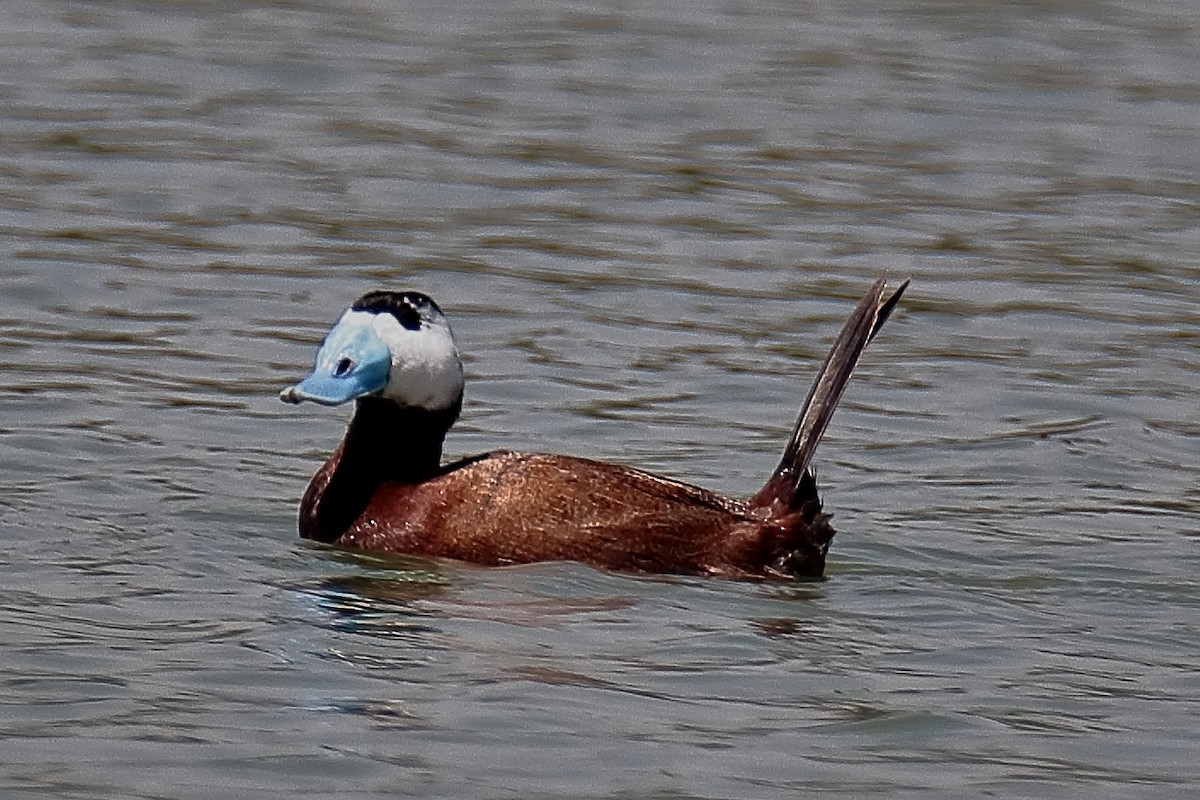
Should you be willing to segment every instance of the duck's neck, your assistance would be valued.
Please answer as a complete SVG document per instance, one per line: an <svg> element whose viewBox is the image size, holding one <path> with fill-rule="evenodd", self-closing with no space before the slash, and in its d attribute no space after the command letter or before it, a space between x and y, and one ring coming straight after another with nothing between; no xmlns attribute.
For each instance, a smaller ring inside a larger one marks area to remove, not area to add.
<svg viewBox="0 0 1200 800"><path fill-rule="evenodd" d="M459 414L462 400L447 409L436 411L402 407L389 400L378 398L363 398L356 401L356 410L341 445L310 485L301 509L301 534L307 538L330 542L340 537L358 518L381 485L386 482L418 483L439 473L444 436Z"/></svg>
<svg viewBox="0 0 1200 800"><path fill-rule="evenodd" d="M343 442L338 472L346 470L377 476L379 482L385 481L418 482L436 473L439 469L443 444L446 433L458 416L460 404L441 411L402 407L389 400L378 398L363 398L356 401L356 408Z"/></svg>

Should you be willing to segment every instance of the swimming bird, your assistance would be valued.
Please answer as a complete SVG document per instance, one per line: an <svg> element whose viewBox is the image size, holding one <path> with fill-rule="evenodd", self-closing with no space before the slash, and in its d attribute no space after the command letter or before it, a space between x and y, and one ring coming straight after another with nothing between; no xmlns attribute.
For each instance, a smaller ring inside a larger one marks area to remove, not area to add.
<svg viewBox="0 0 1200 800"><path fill-rule="evenodd" d="M862 353L896 305L908 282L889 293L881 276L853 309L820 369L777 466L762 488L747 499L729 498L703 488L617 464L566 455L494 451L442 464L444 437L459 416L463 402L464 372L450 324L435 301L418 291L371 291L356 300L329 332L319 350L313 374L279 394L283 402L340 405L354 400L356 406L343 441L310 481L299 508L300 536L346 548L449 558L488 566L566 560L618 571L710 575L734 578L820 578L834 531L823 508L809 463Z"/></svg>

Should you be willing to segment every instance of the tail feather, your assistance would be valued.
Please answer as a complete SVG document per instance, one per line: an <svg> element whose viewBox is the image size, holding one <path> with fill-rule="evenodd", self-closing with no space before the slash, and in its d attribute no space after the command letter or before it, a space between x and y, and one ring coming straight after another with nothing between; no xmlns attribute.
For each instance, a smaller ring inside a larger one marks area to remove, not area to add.
<svg viewBox="0 0 1200 800"><path fill-rule="evenodd" d="M892 294L887 294L886 278L882 275L859 302L847 320L818 372L778 466L761 490L750 499L751 508L768 508L777 513L796 508L811 499L816 499L815 484L810 477L809 464L841 398L854 369L865 348L888 318L909 283L905 280Z"/></svg>

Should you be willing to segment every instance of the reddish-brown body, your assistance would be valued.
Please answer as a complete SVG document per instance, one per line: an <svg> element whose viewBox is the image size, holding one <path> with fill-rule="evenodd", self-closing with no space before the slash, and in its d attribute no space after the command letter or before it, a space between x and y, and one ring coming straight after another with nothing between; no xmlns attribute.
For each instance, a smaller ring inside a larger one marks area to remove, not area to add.
<svg viewBox="0 0 1200 800"><path fill-rule="evenodd" d="M559 455L496 452L452 464L422 482L384 481L373 494L365 509L334 542L352 548L447 557L489 566L552 560L573 560L615 570L747 577L783 574L820 576L832 531L815 497L802 510L780 518L770 518L765 508L756 509L701 488L612 464ZM315 477L305 498L300 530L307 538L323 539L314 507L342 457L339 450ZM805 556L802 570L797 550Z"/></svg>

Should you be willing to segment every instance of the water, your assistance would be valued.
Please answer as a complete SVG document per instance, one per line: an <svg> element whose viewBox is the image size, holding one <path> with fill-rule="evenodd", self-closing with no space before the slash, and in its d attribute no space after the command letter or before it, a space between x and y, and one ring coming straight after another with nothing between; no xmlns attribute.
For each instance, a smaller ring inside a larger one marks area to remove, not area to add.
<svg viewBox="0 0 1200 800"><path fill-rule="evenodd" d="M855 797L1192 797L1197 780L1200 434L1195 395L1199 375L1200 15L1191 4L789 3L490 4L13 2L0 9L0 787L7 798L477 797L482 798L776 798L818 791ZM790 586L602 574L571 563L502 570L336 553L295 539L295 506L308 478L341 435L345 412L280 405L275 393L307 370L324 329L361 291L378 286L425 289L450 313L468 362L468 402L449 455L499 448L563 451L621 461L736 494L752 493L771 470L816 363L855 298L882 269L915 283L866 359L818 457L819 477L839 529L825 583Z"/></svg>

